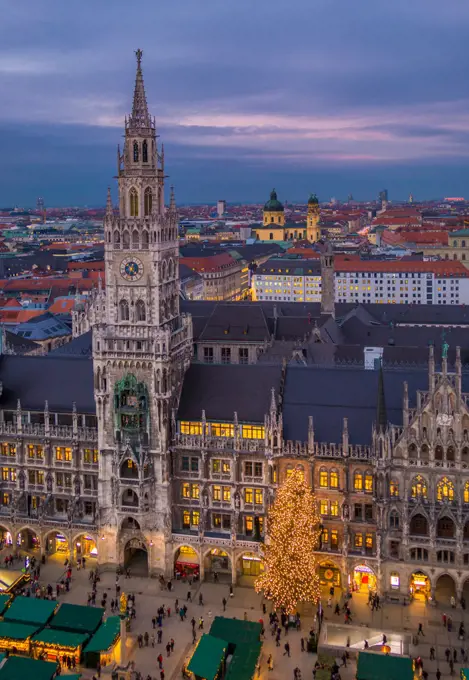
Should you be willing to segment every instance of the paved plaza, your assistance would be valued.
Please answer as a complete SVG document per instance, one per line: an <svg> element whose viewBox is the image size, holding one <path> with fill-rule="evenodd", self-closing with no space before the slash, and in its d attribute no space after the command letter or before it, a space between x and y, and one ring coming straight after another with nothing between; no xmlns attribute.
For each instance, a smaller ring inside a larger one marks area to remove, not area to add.
<svg viewBox="0 0 469 680"><path fill-rule="evenodd" d="M260 680L291 680L295 666L300 668L303 680L312 678L316 654L301 653L301 638L306 637L313 623L313 618L303 616L302 631L290 631L286 639L282 633L281 647L277 647L269 629L268 614L271 608L267 601L267 616L262 613L263 598L248 587L235 587L233 599L229 597L228 584L198 583L191 588L186 584L174 581L172 593L161 589L158 580L139 577L125 578L121 575L120 582L122 592L136 594L136 618L132 622L129 638L130 659L135 662L135 669L141 672L144 679L149 675L157 680L161 677L156 658L161 653L164 659L165 680L182 677L181 666L190 656L193 648L191 618L195 617L197 637L208 631L214 616L221 615L242 619L246 615L249 620L256 621L263 619L266 625L266 633L261 659ZM454 677L457 677L461 663L461 650L467 642L458 640L459 623L464 620L466 631L469 624L469 615L460 608L451 609L449 601L436 607L417 601L410 605L386 604L376 612L369 609L366 593L355 593L351 601L353 625L363 626L363 640L367 639L367 629L381 630L386 633L408 633L413 637L417 632L419 623L423 624L424 636L419 636L417 646L411 646L411 654L415 657L420 655L431 680L439 667L444 679L452 677L444 655L447 648L458 651ZM88 560L86 571L74 568L71 591L60 596L61 601L85 605L90 591L89 568L93 568L93 560ZM164 618L162 644L138 649L137 634L152 633L152 619L161 605L171 608L171 616ZM64 573L64 557L51 557L42 568L40 582L54 585ZM96 602L100 606L103 592L107 592L108 604L115 595L115 573L106 572L101 575ZM343 602L339 590L331 608L327 606L328 594L325 590L323 601L326 621L343 624L344 616L334 614L335 601ZM352 680L355 676L356 664L352 659L346 668L341 669L341 680ZM182 622L174 611L176 599L188 607L186 620ZM453 618L453 628L450 634L441 623L444 611ZM175 640L174 652L167 658L166 645L171 638ZM273 654L274 669L268 672L266 660L269 654ZM284 656L284 645L288 638L292 656ZM83 678L93 678L93 671L83 668ZM429 661L431 646L435 648L436 661ZM223 613L223 597L227 600L227 612ZM199 617L204 619L203 630L199 630ZM198 605L200 592L203 596L203 605ZM111 677L104 669L100 677ZM190 590L192 602L186 601ZM8 551L0 553L1 560Z"/></svg>

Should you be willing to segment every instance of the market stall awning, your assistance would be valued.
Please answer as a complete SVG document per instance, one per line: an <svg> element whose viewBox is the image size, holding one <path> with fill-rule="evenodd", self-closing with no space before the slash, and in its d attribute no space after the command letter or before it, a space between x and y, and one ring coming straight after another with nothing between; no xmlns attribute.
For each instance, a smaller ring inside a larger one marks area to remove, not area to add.
<svg viewBox="0 0 469 680"><path fill-rule="evenodd" d="M187 669L204 680L215 680L216 677L225 657L228 645L226 641L220 639L207 634L204 634L200 639L194 652L188 664Z"/></svg>
<svg viewBox="0 0 469 680"><path fill-rule="evenodd" d="M257 663L261 652L262 646L262 642L255 642L251 644L240 644L236 646L225 680L251 680L254 676Z"/></svg>
<svg viewBox="0 0 469 680"><path fill-rule="evenodd" d="M3 662L3 664L0 669L0 680L18 680L22 678L30 678L34 680L52 680L56 674L57 668L57 663L39 661L27 657L11 656Z"/></svg>
<svg viewBox="0 0 469 680"><path fill-rule="evenodd" d="M22 581L26 582L30 580L30 574L20 570L0 569L0 592L8 593L16 587Z"/></svg>
<svg viewBox="0 0 469 680"><path fill-rule="evenodd" d="M33 644L39 644L61 647L71 648L75 649L84 644L88 639L88 635L79 633L75 633L52 629L47 627L35 635L32 640Z"/></svg>
<svg viewBox="0 0 469 680"><path fill-rule="evenodd" d="M98 629L88 644L85 649L85 653L92 652L99 653L107 650L112 647L119 637L120 631L120 616L111 616L104 621Z"/></svg>
<svg viewBox="0 0 469 680"><path fill-rule="evenodd" d="M413 680L414 676L412 660L406 657L387 655L375 652L360 652L358 658L356 680L383 680L384 677L387 680Z"/></svg>
<svg viewBox="0 0 469 680"><path fill-rule="evenodd" d="M8 639L20 641L26 640L34 635L39 630L40 626L28 624L23 624L12 622L0 621L0 639Z"/></svg>
<svg viewBox="0 0 469 680"><path fill-rule="evenodd" d="M58 605L57 602L21 596L17 596L14 600L11 605L6 611L4 615L5 621L12 621L20 623L38 624L44 626L49 621Z"/></svg>
<svg viewBox="0 0 469 680"><path fill-rule="evenodd" d="M12 600L13 599L13 595L4 593L0 593L0 617L4 612L6 608Z"/></svg>
<svg viewBox="0 0 469 680"><path fill-rule="evenodd" d="M256 641L260 641L262 626L259 622L254 622L217 616L214 619L210 629L210 635L227 641L231 644L235 645L243 643L247 644L251 644Z"/></svg>
<svg viewBox="0 0 469 680"><path fill-rule="evenodd" d="M461 668L460 672L460 676L461 680L469 680L469 668Z"/></svg>
<svg viewBox="0 0 469 680"><path fill-rule="evenodd" d="M83 633L94 634L98 628L102 620L105 610L101 608L63 603L60 606L56 614L50 623L51 628L58 629L70 632L79 632Z"/></svg>

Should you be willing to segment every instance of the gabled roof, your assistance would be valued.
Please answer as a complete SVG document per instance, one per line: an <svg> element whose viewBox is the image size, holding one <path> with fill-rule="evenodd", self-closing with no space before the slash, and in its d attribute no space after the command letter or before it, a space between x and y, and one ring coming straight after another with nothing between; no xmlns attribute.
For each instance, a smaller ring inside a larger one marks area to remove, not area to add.
<svg viewBox="0 0 469 680"><path fill-rule="evenodd" d="M56 614L50 623L51 628L72 632L95 633L101 623L105 610L101 608L77 605L66 603L62 603L59 608Z"/></svg>

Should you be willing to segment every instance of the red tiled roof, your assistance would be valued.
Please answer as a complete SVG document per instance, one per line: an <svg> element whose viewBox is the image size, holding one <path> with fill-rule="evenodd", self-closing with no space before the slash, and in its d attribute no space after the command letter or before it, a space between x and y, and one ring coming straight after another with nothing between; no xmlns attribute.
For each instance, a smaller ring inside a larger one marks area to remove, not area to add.
<svg viewBox="0 0 469 680"><path fill-rule="evenodd" d="M465 278L469 277L469 270L459 261L434 261L430 262L418 261L375 261L360 260L359 258L346 257L338 255L335 259L335 270L347 272L374 272L403 273L407 272L422 273L433 273L437 276L443 278L452 277Z"/></svg>
<svg viewBox="0 0 469 680"><path fill-rule="evenodd" d="M427 231L421 232L414 230L416 231L403 231L399 232L399 236L407 243L424 244L437 244L448 245L448 233L445 231Z"/></svg>
<svg viewBox="0 0 469 680"><path fill-rule="evenodd" d="M200 272L219 271L235 265L238 263L228 254L224 253L222 254L204 257L184 257L179 259L180 263L184 264L190 268Z"/></svg>

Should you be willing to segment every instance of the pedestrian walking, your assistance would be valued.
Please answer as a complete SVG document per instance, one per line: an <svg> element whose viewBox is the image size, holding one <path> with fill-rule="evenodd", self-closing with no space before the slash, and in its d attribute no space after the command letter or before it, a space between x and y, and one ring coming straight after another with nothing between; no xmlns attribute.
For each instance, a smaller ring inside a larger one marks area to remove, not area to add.
<svg viewBox="0 0 469 680"><path fill-rule="evenodd" d="M168 657L170 657L171 651L171 646L169 642L166 645L167 658Z"/></svg>
<svg viewBox="0 0 469 680"><path fill-rule="evenodd" d="M435 660L435 648L432 646L430 649L430 660Z"/></svg>
<svg viewBox="0 0 469 680"><path fill-rule="evenodd" d="M441 680L441 675L442 675L440 670L439 669L438 667L436 673L436 678L437 680Z"/></svg>
<svg viewBox="0 0 469 680"><path fill-rule="evenodd" d="M286 654L289 658L290 656L290 646L288 642L284 644L284 650L285 650L283 654L285 656Z"/></svg>
<svg viewBox="0 0 469 680"><path fill-rule="evenodd" d="M175 642L173 638L171 638L170 642L171 652L171 654L174 650L174 648Z"/></svg>
<svg viewBox="0 0 469 680"><path fill-rule="evenodd" d="M301 652L304 652L305 651L304 638L301 638Z"/></svg>
<svg viewBox="0 0 469 680"><path fill-rule="evenodd" d="M270 654L267 660L267 666L269 671L273 670L273 659L272 654Z"/></svg>
<svg viewBox="0 0 469 680"><path fill-rule="evenodd" d="M159 669L162 669L163 667L163 657L161 653L160 653L157 658L158 663L159 665Z"/></svg>
<svg viewBox="0 0 469 680"><path fill-rule="evenodd" d="M202 616L201 618L200 616L199 620L199 624L198 628L199 630L203 630L204 621Z"/></svg>
<svg viewBox="0 0 469 680"><path fill-rule="evenodd" d="M418 635L420 635L424 636L423 628L423 624L421 623L419 623L418 626Z"/></svg>
<svg viewBox="0 0 469 680"><path fill-rule="evenodd" d="M187 600L188 602L192 602L191 591L189 590L187 594Z"/></svg>
<svg viewBox="0 0 469 680"><path fill-rule="evenodd" d="M222 602L223 606L223 611L226 611L226 606L227 602L226 598L223 598Z"/></svg>

